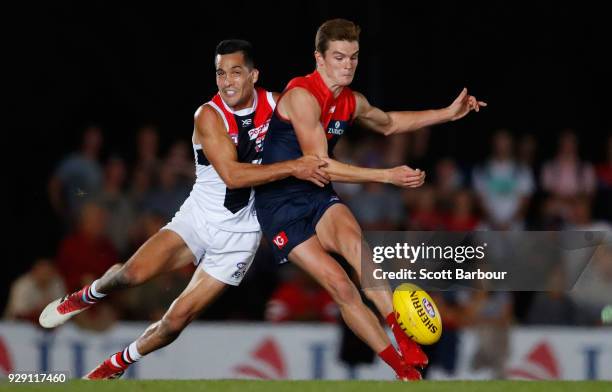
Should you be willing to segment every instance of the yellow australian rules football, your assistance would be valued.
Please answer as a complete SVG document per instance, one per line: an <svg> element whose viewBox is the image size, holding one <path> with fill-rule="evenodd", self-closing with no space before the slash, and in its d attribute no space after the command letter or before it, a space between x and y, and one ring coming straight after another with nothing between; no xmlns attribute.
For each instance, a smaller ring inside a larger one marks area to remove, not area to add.
<svg viewBox="0 0 612 392"><path fill-rule="evenodd" d="M430 345L435 343L440 339L442 331L442 321L441 316L436 305L430 296L418 286L410 283L403 283L394 289L393 298L393 304L397 319L400 326L406 334L416 342L423 345Z"/></svg>

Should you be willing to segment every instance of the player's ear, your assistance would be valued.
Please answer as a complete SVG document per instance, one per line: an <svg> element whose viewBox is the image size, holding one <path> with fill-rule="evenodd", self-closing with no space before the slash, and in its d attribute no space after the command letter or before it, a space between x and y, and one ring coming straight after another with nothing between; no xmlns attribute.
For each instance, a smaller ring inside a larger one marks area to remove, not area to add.
<svg viewBox="0 0 612 392"><path fill-rule="evenodd" d="M323 56L320 52L316 51L315 50L314 55L316 61L317 67L321 67L324 66L324 60Z"/></svg>
<svg viewBox="0 0 612 392"><path fill-rule="evenodd" d="M259 74L259 70L255 68L253 68L253 70L251 72L253 83L254 85L258 80Z"/></svg>

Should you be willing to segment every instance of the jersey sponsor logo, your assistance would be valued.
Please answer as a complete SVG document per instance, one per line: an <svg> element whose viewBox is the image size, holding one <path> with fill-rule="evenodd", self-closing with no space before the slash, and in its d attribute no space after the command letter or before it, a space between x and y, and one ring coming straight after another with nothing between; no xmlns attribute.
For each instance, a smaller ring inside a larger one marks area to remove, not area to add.
<svg viewBox="0 0 612 392"><path fill-rule="evenodd" d="M252 128L252 129L248 131L249 139L249 140L253 140L257 138L261 135L266 133L268 129L269 123L269 121L266 121L266 122L258 127Z"/></svg>
<svg viewBox="0 0 612 392"><path fill-rule="evenodd" d="M288 239L286 233L282 231L276 235L273 239L272 241L277 248L279 249L283 249L286 245L288 243Z"/></svg>
<svg viewBox="0 0 612 392"><path fill-rule="evenodd" d="M250 140L255 140L255 151L260 153L263 149L263 144L269 125L269 121L267 121L258 127L249 130L248 134Z"/></svg>
<svg viewBox="0 0 612 392"><path fill-rule="evenodd" d="M347 123L346 121L335 120L331 120L328 126L327 132L328 136L329 137L335 135L340 136L344 133Z"/></svg>
<svg viewBox="0 0 612 392"><path fill-rule="evenodd" d="M241 120L242 124L242 127L250 126L252 123L252 119L250 118L246 118L248 119L243 119Z"/></svg>

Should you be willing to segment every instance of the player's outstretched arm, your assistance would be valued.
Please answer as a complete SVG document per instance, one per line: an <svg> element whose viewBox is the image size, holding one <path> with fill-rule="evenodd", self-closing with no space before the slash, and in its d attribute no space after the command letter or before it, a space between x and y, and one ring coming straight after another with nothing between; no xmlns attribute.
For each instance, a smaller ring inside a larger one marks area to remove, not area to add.
<svg viewBox="0 0 612 392"><path fill-rule="evenodd" d="M487 102L479 101L473 96L469 95L466 87L464 88L454 101L446 108L441 109L418 111L403 111L385 112L369 103L365 96L357 92L354 92L356 100L356 120L365 127L386 135L398 133L414 131L425 127L450 121L455 121L463 117L473 110L477 112L483 107L487 106Z"/></svg>
<svg viewBox="0 0 612 392"><path fill-rule="evenodd" d="M389 169L378 169L364 168L343 163L329 158L327 140L319 120L320 116L320 108L316 100L307 90L300 88L294 88L287 92L279 103L278 108L280 114L291 121L297 136L302 152L306 156L315 156L324 160L327 164L324 169L330 176L332 181L355 183L370 182L390 183L403 187L416 187L422 185L426 174L419 170L414 170L406 166L401 166Z"/></svg>
<svg viewBox="0 0 612 392"><path fill-rule="evenodd" d="M267 165L262 165L239 162L235 146L226 131L223 123L218 113L208 106L204 105L198 109L195 115L195 134L198 141L202 146L205 155L227 186L231 189L255 186L282 179L291 176L312 182L319 186L323 186L329 182L329 177L321 168L327 164L317 157L303 157L299 159Z"/></svg>

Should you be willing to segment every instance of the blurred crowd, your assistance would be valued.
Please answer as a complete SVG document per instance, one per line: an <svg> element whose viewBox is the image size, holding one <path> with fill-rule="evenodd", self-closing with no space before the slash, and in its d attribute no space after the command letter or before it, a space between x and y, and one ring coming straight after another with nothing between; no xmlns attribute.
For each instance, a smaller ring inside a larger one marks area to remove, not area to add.
<svg viewBox="0 0 612 392"><path fill-rule="evenodd" d="M336 149L336 158L341 161L367 167L390 167L404 164L427 171L426 184L421 188L404 190L381 184L335 184L335 189L352 210L364 230L433 230L456 231L487 230L612 230L612 134L599 145L589 147L594 156L605 156L594 163L580 154L579 136L569 128L558 135L554 155L547 157L542 154L536 138L529 134L518 135L508 130L498 130L491 134L488 158L480 162L460 162L451 157L432 156L429 145L430 129L423 129L414 133L386 138L371 136L343 140ZM83 131L81 147L58 162L48 184L49 202L57 216L62 236L55 254L36 259L28 272L13 282L4 318L36 321L40 311L49 301L89 283L117 262L125 262L136 249L171 219L191 190L195 173L192 147L189 140L180 140L160 149L160 135L155 126L144 126L136 132L136 149L127 156L112 153L114 147L105 145L104 129L92 125ZM597 310L612 302L612 248L601 247L594 256L591 270L582 276L580 289L568 292L563 289L566 271L561 266L547 284L547 291L531 293L485 292L446 292L432 293L445 318L443 339L437 346L446 347L439 363L450 372L454 365L447 354L456 348L455 332L465 326L474 327L481 332L482 349L474 359L474 366L496 367L497 358L503 358L507 347L507 328L512 324L598 325ZM202 319L338 322L338 311L330 297L310 278L291 265L277 266L264 239L253 265L240 287L229 290L202 315ZM113 296L98 306L78 316L75 321L84 328L103 330L118 320L157 320L191 279L192 267L160 277L127 293Z"/></svg>

